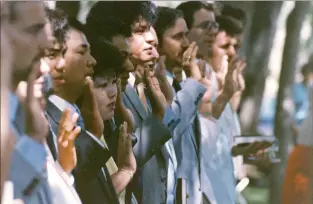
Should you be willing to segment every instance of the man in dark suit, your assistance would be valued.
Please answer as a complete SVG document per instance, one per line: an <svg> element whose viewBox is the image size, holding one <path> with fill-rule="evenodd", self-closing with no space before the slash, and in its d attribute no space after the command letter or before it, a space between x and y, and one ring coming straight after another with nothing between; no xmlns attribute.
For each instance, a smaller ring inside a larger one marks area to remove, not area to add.
<svg viewBox="0 0 313 204"><path fill-rule="evenodd" d="M151 86L150 98L152 102L152 114L149 114L141 102L137 93L137 89L126 82L129 75L133 70L129 69L125 69L120 74L122 77L122 85L125 90L123 96L123 101L125 105L132 113L135 119L135 134L138 141L134 148L137 164L142 167L135 177L130 190L134 192L139 203L161 203L165 202L166 198L167 179L166 160L160 150L163 146L171 137L171 132L177 124L178 119L166 106L166 101L164 96L159 89L155 89ZM120 20L131 27L131 31L127 36L123 36L128 38L129 46L129 50L131 54L132 69L138 65L142 65L155 59L155 56L152 55L153 46L152 44L155 40L150 30L151 25L154 20L154 4L150 2L98 2L91 10L87 19L87 26L103 25L101 20L109 16ZM107 39L111 42L122 51L122 47L115 37L122 37L117 34L112 35L111 39ZM120 119L116 116L115 121L118 125ZM148 172L152 177L145 177ZM101 31L99 31L97 36L101 36Z"/></svg>
<svg viewBox="0 0 313 204"><path fill-rule="evenodd" d="M67 34L68 38L65 44L67 49L64 55L65 63L51 72L59 72L59 78L54 78L54 81L60 80L64 80L65 84L55 83L53 87L55 94L49 97L46 108L47 116L50 124L55 134L58 135L58 125L61 118L61 112L68 107L79 114L78 125L83 129L75 142L77 157L77 165L73 172L75 179L75 186L80 196L83 203L118 203L117 196L115 179L123 177L130 179L135 170L134 163L129 164L127 159L122 162L123 168L119 171L111 178L105 165L110 156L109 151L99 139L102 136L103 126L95 100L92 89L93 84L89 76L93 75L93 67L97 61L90 55L90 51L89 44L82 30L83 26L78 21L72 20L70 23L70 28ZM81 112L75 104L76 101L82 94L84 98L81 109ZM133 152L129 150L129 155L124 152L120 152L128 158ZM50 149L56 148L50 144ZM128 149L125 146L120 149Z"/></svg>

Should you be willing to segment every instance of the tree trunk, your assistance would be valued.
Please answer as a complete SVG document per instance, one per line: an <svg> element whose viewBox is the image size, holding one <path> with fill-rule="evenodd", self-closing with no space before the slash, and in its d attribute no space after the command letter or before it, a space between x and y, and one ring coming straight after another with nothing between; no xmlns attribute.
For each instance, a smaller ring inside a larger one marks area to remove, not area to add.
<svg viewBox="0 0 313 204"><path fill-rule="evenodd" d="M246 89L243 95L240 110L240 116L242 124L242 131L246 134L252 134L256 133L262 99L265 86L265 80L268 73L268 67L269 59L277 26L277 19L283 4L283 1L258 1L254 3L254 14L252 18L251 30L247 41L248 45L246 56L248 61L248 65L245 71Z"/></svg>
<svg viewBox="0 0 313 204"><path fill-rule="evenodd" d="M298 55L300 44L300 33L306 13L311 3L306 1L300 2L300 1L295 3L295 7L288 17L286 28L286 36L283 54L282 67L280 76L275 119L275 134L279 142L279 150L278 154L281 159L281 163L274 166L274 168L271 177L270 203L275 204L281 203L282 193L282 187L286 163L290 149L293 145L292 138L293 137L291 127L293 110L292 105L292 85L294 82L296 67L298 59Z"/></svg>

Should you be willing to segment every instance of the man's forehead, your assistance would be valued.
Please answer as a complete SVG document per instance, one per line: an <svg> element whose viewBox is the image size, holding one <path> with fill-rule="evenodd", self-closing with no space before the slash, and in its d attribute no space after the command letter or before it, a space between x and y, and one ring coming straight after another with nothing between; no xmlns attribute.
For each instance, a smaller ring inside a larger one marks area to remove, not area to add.
<svg viewBox="0 0 313 204"><path fill-rule="evenodd" d="M208 10L203 8L201 8L201 9L195 12L194 15L193 20L195 21L193 22L194 26L195 26L203 22L208 21L215 21L215 17L214 12Z"/></svg>
<svg viewBox="0 0 313 204"><path fill-rule="evenodd" d="M222 43L226 43L229 39L226 32L225 31L221 31L217 33L215 40L215 42L219 43L218 44Z"/></svg>
<svg viewBox="0 0 313 204"><path fill-rule="evenodd" d="M68 35L67 41L69 44L69 42L74 46L78 46L82 45L90 47L88 46L90 46L88 41L84 33L76 29L72 28L70 28L67 35Z"/></svg>
<svg viewBox="0 0 313 204"><path fill-rule="evenodd" d="M167 32L175 34L177 33L184 32L188 32L188 30L185 20L182 18L178 18L180 19L177 19L174 26L170 28L167 29L165 33Z"/></svg>
<svg viewBox="0 0 313 204"><path fill-rule="evenodd" d="M19 2L15 4L14 11L16 15L15 21L25 26L26 27L37 24L45 24L46 22L46 14L44 9L44 5L42 2L38 1L29 1L25 2Z"/></svg>

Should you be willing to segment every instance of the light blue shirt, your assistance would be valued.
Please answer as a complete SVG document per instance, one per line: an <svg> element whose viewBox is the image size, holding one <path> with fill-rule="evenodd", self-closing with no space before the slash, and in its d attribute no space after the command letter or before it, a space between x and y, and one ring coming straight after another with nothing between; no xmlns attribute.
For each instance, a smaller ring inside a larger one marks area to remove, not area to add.
<svg viewBox="0 0 313 204"><path fill-rule="evenodd" d="M303 120L307 117L307 113L309 109L309 92L308 88L301 83L297 83L299 84L294 84L293 89L293 98L295 105L295 114L294 116L297 123L297 124L301 124Z"/></svg>
<svg viewBox="0 0 313 204"><path fill-rule="evenodd" d="M175 203L176 189L176 183L177 179L176 175L177 167L177 163L176 154L174 148L173 141L171 138L169 141L165 143L165 146L170 156L168 168L167 187L167 199L166 203L169 204L173 204ZM170 81L169 78L171 78L172 79L171 81L173 82L173 75L171 74L166 70L166 75L169 81Z"/></svg>

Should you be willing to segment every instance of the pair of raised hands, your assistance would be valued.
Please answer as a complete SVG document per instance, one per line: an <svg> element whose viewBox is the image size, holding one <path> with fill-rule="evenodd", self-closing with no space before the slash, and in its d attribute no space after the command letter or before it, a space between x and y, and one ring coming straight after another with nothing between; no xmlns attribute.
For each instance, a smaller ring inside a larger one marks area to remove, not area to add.
<svg viewBox="0 0 313 204"><path fill-rule="evenodd" d="M75 143L74 143L76 138L79 134L81 130L80 126L76 126L76 123L79 117L77 113L72 114L71 109L65 109L63 113L61 118L59 127L58 144L58 161L61 166L65 172L70 173L75 167L77 163L77 158L76 154ZM135 174L136 168L136 163L134 155L132 149L132 144L131 135L127 133L127 123L125 122L120 128L119 138L118 145L118 166Z"/></svg>
<svg viewBox="0 0 313 204"><path fill-rule="evenodd" d="M245 83L243 75L243 71L247 64L245 59L241 59L238 57L233 58L228 64L228 58L226 55L222 60L221 64L222 64L221 68L217 74L216 73L218 83L220 88L222 92L228 96L232 97L235 93L244 91L245 87Z"/></svg>

